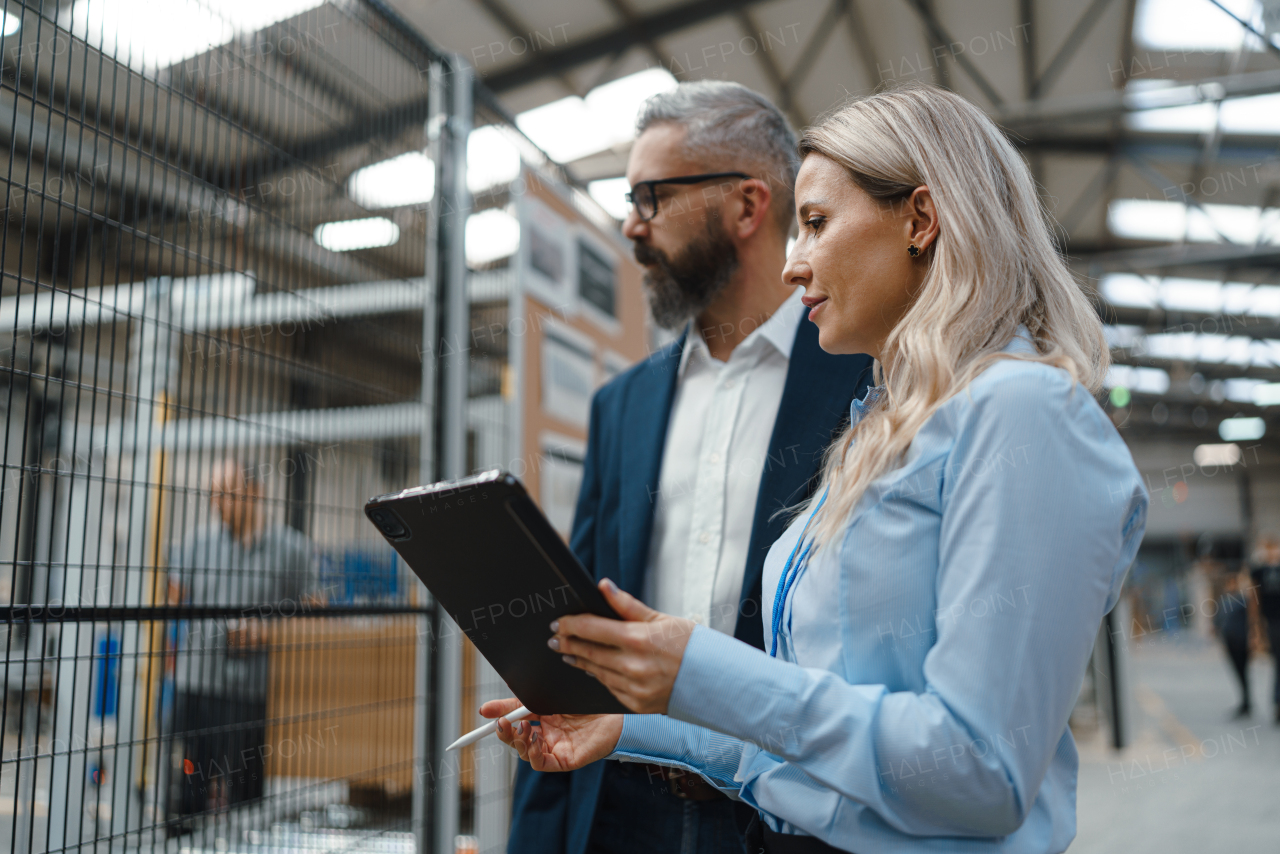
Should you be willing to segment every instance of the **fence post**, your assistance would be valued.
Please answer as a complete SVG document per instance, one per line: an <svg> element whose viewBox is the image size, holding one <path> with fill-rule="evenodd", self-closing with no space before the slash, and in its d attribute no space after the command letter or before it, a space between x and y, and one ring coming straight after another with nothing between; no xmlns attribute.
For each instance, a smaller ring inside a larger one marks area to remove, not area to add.
<svg viewBox="0 0 1280 854"><path fill-rule="evenodd" d="M473 96L473 75L465 60L455 54L447 63L451 73L447 130L441 145L443 180L440 186L441 209L451 213L441 218L441 250L444 272L441 278L442 325L440 419L440 474L445 478L462 477L466 472L466 417L469 358L465 348L468 341L469 307L466 285L465 230L470 201L466 180L467 143L472 124ZM461 633L447 615L440 613L437 637L436 747L429 758L435 765L435 827L436 854L453 854L459 815L459 776L444 769L443 747L459 736L461 721Z"/></svg>

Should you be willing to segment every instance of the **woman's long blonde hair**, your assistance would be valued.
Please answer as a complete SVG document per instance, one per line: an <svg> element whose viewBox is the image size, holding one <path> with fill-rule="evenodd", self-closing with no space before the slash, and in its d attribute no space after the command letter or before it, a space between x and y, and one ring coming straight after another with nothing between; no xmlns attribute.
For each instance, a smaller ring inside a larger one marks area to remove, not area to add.
<svg viewBox="0 0 1280 854"><path fill-rule="evenodd" d="M937 238L921 262L929 266L915 302L889 334L884 347L888 369L878 361L874 377L887 388L860 423L845 431L827 453L822 483L807 506L812 507L827 488L830 492L811 529L820 545L838 536L859 499L874 480L899 464L921 426L946 401L963 390L981 372L999 358L1021 358L1061 367L1092 392L1099 390L1109 365L1109 351L1097 313L1061 258L1027 164L993 122L964 98L930 85L915 85L853 100L804 133L798 146L802 158L818 153L843 166L861 189L887 206L906 199L917 187L928 186L940 220ZM1037 354L1000 355L1022 324L1034 340Z"/></svg>

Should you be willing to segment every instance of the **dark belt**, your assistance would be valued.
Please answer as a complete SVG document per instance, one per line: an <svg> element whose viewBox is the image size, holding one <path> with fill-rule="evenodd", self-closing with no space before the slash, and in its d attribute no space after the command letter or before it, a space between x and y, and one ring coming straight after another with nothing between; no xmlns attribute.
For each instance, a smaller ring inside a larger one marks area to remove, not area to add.
<svg viewBox="0 0 1280 854"><path fill-rule="evenodd" d="M778 833L764 826L763 831L763 851L767 854L850 854L823 842L815 837Z"/></svg>
<svg viewBox="0 0 1280 854"><path fill-rule="evenodd" d="M745 829L745 846L748 854L849 854L849 852L834 847L812 836L778 833L765 826L757 813Z"/></svg>
<svg viewBox="0 0 1280 854"><path fill-rule="evenodd" d="M671 793L679 797L695 801L707 801L728 798L725 794L713 786L698 774L673 767L645 764L644 767L651 779L657 775L667 781Z"/></svg>

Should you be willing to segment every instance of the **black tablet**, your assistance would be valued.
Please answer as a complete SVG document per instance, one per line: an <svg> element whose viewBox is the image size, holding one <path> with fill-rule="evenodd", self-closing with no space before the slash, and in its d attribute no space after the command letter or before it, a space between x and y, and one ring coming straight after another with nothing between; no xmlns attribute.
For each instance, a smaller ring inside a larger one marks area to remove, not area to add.
<svg viewBox="0 0 1280 854"><path fill-rule="evenodd" d="M513 474L496 470L457 480L412 488L370 499L364 512L527 708L538 714L620 713L628 711L596 679L565 663L546 643L552 634L548 625L559 616L586 613L619 619L591 578Z"/></svg>

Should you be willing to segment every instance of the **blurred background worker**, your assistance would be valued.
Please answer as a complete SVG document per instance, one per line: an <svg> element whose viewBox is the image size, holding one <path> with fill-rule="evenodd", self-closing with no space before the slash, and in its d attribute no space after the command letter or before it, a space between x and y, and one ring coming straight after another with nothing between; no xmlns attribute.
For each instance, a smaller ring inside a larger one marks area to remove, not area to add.
<svg viewBox="0 0 1280 854"><path fill-rule="evenodd" d="M1218 608L1214 618L1214 626L1222 640L1241 689L1241 701L1235 712L1235 717L1240 718L1251 716L1251 698L1248 669L1249 651L1248 647L1249 639L1249 592L1239 573L1230 573L1225 578L1224 590L1218 601Z"/></svg>
<svg viewBox="0 0 1280 854"><path fill-rule="evenodd" d="M170 598L176 603L195 608L241 607L244 616L196 618L178 627L173 715L174 769L170 790L171 811L184 817L260 798L263 793L268 684L267 617L294 614L317 599L311 544L304 535L285 525L268 524L258 467L227 458L213 468L210 480L212 518L209 525L175 547L170 559Z"/></svg>
<svg viewBox="0 0 1280 854"><path fill-rule="evenodd" d="M1260 538L1259 547L1251 573L1265 626L1268 642L1275 665L1275 675L1272 694L1276 724L1280 724L1280 539L1269 532Z"/></svg>

